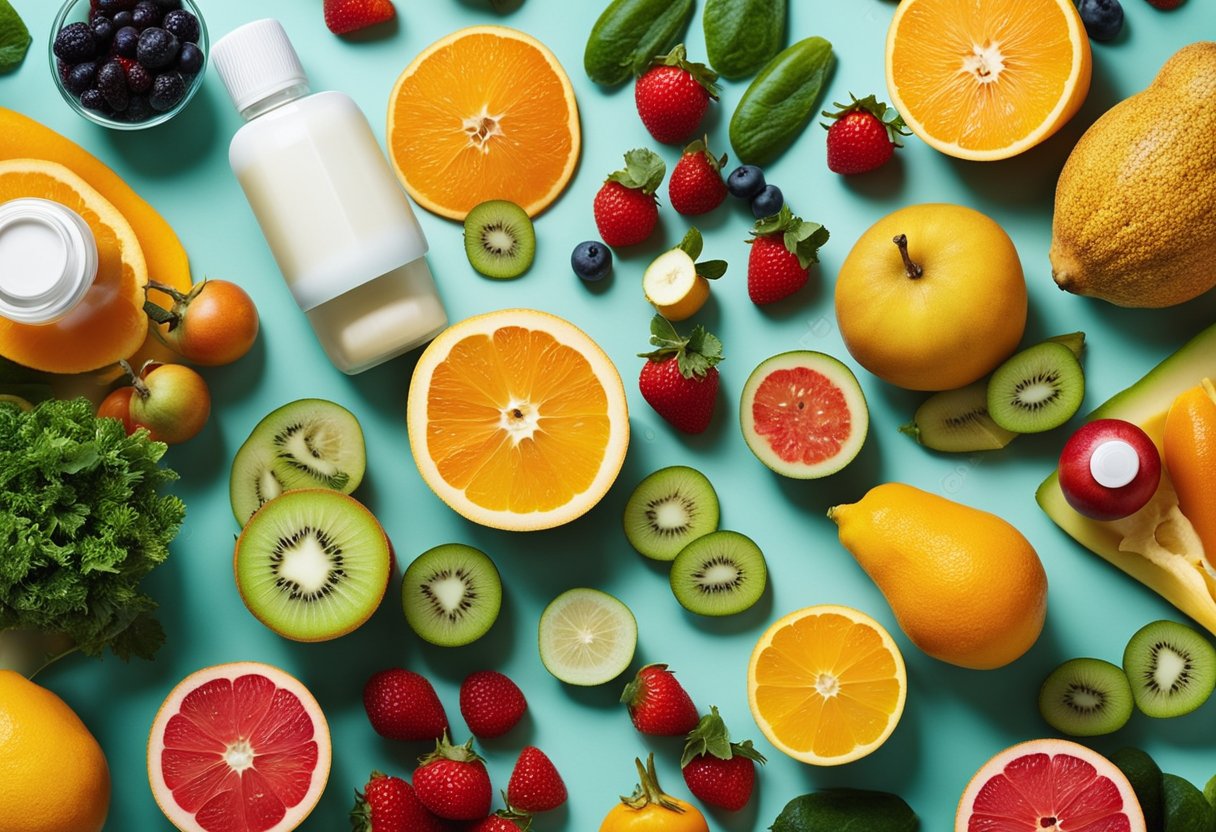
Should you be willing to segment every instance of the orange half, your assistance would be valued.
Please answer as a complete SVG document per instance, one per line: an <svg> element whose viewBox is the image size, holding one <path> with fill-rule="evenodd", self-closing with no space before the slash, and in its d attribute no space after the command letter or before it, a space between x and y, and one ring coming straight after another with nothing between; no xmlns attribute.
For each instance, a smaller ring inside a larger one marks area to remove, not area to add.
<svg viewBox="0 0 1216 832"><path fill-rule="evenodd" d="M554 54L535 38L511 28L496 26L475 26L458 31L434 43L415 58L398 79L389 99L387 135L389 157L404 187L420 205L435 214L462 221L471 209L486 200L506 200L519 204L531 217L540 213L558 197L573 175L579 155L581 138L577 105L570 81Z"/></svg>
<svg viewBox="0 0 1216 832"><path fill-rule="evenodd" d="M844 606L820 605L793 612L773 624L758 641L751 658L748 674L749 705L759 728L774 746L796 760L814 765L833 766L854 761L871 753L885 742L899 722L905 705L907 681L903 658L889 633L868 615Z"/></svg>
<svg viewBox="0 0 1216 832"><path fill-rule="evenodd" d="M1088 36L1071 0L902 0L891 23L886 44L886 76L892 102L910 128L929 145L946 154L968 160L997 160L1017 155L1050 137L1078 111L1089 90L1092 60Z"/></svg>
<svg viewBox="0 0 1216 832"><path fill-rule="evenodd" d="M486 526L517 531L551 528L581 516L599 501L614 482L624 460L630 434L624 386L611 360L589 336L565 320L537 310L509 309L465 319L442 332L421 355L413 376L407 400L407 423L412 454L424 481L444 502L466 518Z"/></svg>

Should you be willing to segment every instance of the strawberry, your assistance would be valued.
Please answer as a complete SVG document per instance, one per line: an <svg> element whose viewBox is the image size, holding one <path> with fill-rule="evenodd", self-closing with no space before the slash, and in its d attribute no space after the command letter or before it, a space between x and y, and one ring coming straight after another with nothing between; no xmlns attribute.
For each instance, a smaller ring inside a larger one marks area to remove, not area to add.
<svg viewBox="0 0 1216 832"><path fill-rule="evenodd" d="M341 35L392 20L397 14L391 0L324 0L324 14L326 25L334 34Z"/></svg>
<svg viewBox="0 0 1216 832"><path fill-rule="evenodd" d="M640 243L650 236L658 221L657 201L654 195L666 172L666 164L654 152L644 149L634 149L625 154L626 167L609 175L594 200L594 217L602 240L609 246L626 246Z"/></svg>
<svg viewBox="0 0 1216 832"><path fill-rule="evenodd" d="M698 725L698 712L688 694L665 664L651 664L640 669L633 680L625 688L620 701L626 704L633 723L638 731L645 734L664 736L682 736L693 730Z"/></svg>
<svg viewBox="0 0 1216 832"><path fill-rule="evenodd" d="M685 45L679 44L666 55L656 57L648 70L637 79L635 87L635 102L641 120L653 137L661 143L676 144L685 141L696 132L711 100L718 98L717 73L704 64L687 62Z"/></svg>
<svg viewBox="0 0 1216 832"><path fill-rule="evenodd" d="M709 149L707 136L688 145L673 170L669 182L669 195L672 207L681 215L698 215L707 213L718 207L725 199L727 190L720 171L727 160L726 154L717 159Z"/></svg>
<svg viewBox="0 0 1216 832"><path fill-rule="evenodd" d="M512 772L506 794L507 805L531 813L547 812L557 808L566 802L568 794L564 783L550 759L536 747L528 746L521 752Z"/></svg>
<svg viewBox="0 0 1216 832"><path fill-rule="evenodd" d="M446 734L437 742L435 751L420 759L420 765L414 774L414 787L417 797L428 810L441 818L452 820L480 820L489 814L492 797L492 786L482 758L472 750L472 739L460 746L452 745Z"/></svg>
<svg viewBox="0 0 1216 832"><path fill-rule="evenodd" d="M400 778L373 771L362 793L356 791L355 804L350 814L353 832L443 832L444 828L440 821L428 812L418 799L409 783Z"/></svg>
<svg viewBox="0 0 1216 832"><path fill-rule="evenodd" d="M444 735L449 726L445 711L431 683L421 675L404 669L395 668L378 672L371 677L364 688L364 703L370 722L378 734L387 738L407 741L434 740Z"/></svg>
<svg viewBox="0 0 1216 832"><path fill-rule="evenodd" d="M693 434L704 432L712 419L719 383L718 371L715 365L723 359L721 341L698 324L687 338L681 337L670 322L657 314L651 322L651 343L659 349L639 355L648 359L640 372L639 387L644 398L660 416L682 432Z"/></svg>
<svg viewBox="0 0 1216 832"><path fill-rule="evenodd" d="M818 261L817 251L828 240L829 234L826 228L817 223L806 222L792 214L787 204L774 216L758 220L753 230L752 249L749 257L748 276L748 293L754 304L761 305L771 303L787 297L803 287L809 278L809 265Z"/></svg>
<svg viewBox="0 0 1216 832"><path fill-rule="evenodd" d="M900 135L911 135L901 116L892 108L872 95L860 100L850 93L851 104L834 103L837 111L822 111L832 122L821 125L827 130L827 161L829 169L836 173L845 175L865 173L879 168L891 158L896 147L902 146Z"/></svg>
<svg viewBox="0 0 1216 832"><path fill-rule="evenodd" d="M479 738L491 738L500 736L511 730L521 719L527 706L524 695L513 681L503 674L493 671L479 671L471 674L462 682L459 695L460 711L472 733Z"/></svg>
<svg viewBox="0 0 1216 832"><path fill-rule="evenodd" d="M750 740L741 744L731 743L728 731L716 707L712 707L710 714L705 716L688 736L681 762L684 779L691 793L704 803L732 811L739 811L749 802L753 791L755 775L755 763L764 763L766 758L754 749Z"/></svg>
<svg viewBox="0 0 1216 832"><path fill-rule="evenodd" d="M1180 6L1185 0L1147 0L1151 6L1159 10L1171 10Z"/></svg>
<svg viewBox="0 0 1216 832"><path fill-rule="evenodd" d="M481 820L464 827L465 832L528 832L531 828L531 820L528 815L507 811L500 811Z"/></svg>

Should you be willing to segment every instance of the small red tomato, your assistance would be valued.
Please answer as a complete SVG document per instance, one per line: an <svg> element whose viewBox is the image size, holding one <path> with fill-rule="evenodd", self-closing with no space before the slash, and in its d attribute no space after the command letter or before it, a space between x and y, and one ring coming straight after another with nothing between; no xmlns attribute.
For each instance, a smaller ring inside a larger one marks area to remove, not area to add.
<svg viewBox="0 0 1216 832"><path fill-rule="evenodd" d="M97 412L98 418L113 418L122 422L127 435L133 434L137 427L131 420L130 411L130 403L136 388L129 386L125 386L112 391L99 405Z"/></svg>
<svg viewBox="0 0 1216 832"><path fill-rule="evenodd" d="M218 366L233 362L246 354L256 339L259 327L257 310L248 294L236 284L221 280L205 280L194 286L187 295L166 286L150 282L149 287L166 293L175 300L171 310L148 309L154 320L155 332L161 341L188 361L205 366Z"/></svg>
<svg viewBox="0 0 1216 832"><path fill-rule="evenodd" d="M153 366L135 382L130 400L130 419L138 427L148 428L152 439L170 444L177 444L191 439L203 428L210 414L210 393L205 381L197 372L183 365L167 364Z"/></svg>

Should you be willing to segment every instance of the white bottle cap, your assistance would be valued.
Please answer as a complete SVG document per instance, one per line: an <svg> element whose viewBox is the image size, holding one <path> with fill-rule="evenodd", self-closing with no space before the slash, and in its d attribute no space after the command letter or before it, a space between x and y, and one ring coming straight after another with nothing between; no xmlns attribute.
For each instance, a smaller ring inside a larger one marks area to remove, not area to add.
<svg viewBox="0 0 1216 832"><path fill-rule="evenodd" d="M98 263L96 244L91 229L79 215L61 204L44 199L24 198L0 204L0 316L24 324L48 324L64 316L81 301L96 278Z"/></svg>
<svg viewBox="0 0 1216 832"><path fill-rule="evenodd" d="M1090 461L1090 473L1098 484L1107 488L1121 488L1132 482L1139 472L1140 464L1139 456L1133 446L1122 440L1108 440L1098 445L1093 451Z"/></svg>
<svg viewBox="0 0 1216 832"><path fill-rule="evenodd" d="M274 19L263 19L246 24L227 34L212 47L211 58L237 110L242 112L251 106L275 94L301 84L306 84L308 79L295 50L280 22Z"/></svg>

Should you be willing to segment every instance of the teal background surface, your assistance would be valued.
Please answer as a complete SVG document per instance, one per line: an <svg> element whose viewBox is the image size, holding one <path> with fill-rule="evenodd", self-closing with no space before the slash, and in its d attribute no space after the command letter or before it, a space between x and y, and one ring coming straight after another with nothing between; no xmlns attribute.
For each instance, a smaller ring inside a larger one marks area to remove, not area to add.
<svg viewBox="0 0 1216 832"><path fill-rule="evenodd" d="M1083 654L1118 661L1127 638L1150 619L1181 617L1169 605L1067 539L1036 509L1033 490L1051 468L1068 431L1020 439L1002 452L971 456L934 455L897 433L922 397L885 385L849 360L833 317L832 288L837 268L860 232L888 211L914 202L955 201L989 213L1009 231L1023 260L1032 303L1026 343L1079 328L1088 334L1086 410L1126 386L1214 318L1212 297L1165 311L1124 310L1062 293L1051 282L1047 257L1054 184L1063 161L1085 127L1114 103L1146 86L1165 59L1185 43L1216 34L1211 0L1190 0L1178 11L1160 14L1142 0L1125 0L1128 27L1117 43L1095 44L1093 88L1081 113L1048 143L1005 163L967 163L943 157L915 138L879 173L845 180L826 170L823 131L815 124L767 172L799 214L827 225L833 234L807 289L778 305L758 309L745 296L748 211L734 199L697 223L706 234L705 254L732 264L699 318L725 342L721 395L713 425L702 437L679 436L646 406L635 384L652 312L640 293L641 272L654 254L679 242L687 223L667 206L653 240L619 258L611 281L590 290L571 274L568 257L576 242L597 237L590 205L601 181L633 146L655 146L635 114L631 86L600 90L582 73L582 46L602 3L531 0L503 15L478 0L398 0L399 23L372 36L340 40L325 29L320 0L204 1L212 42L239 24L267 15L282 19L317 89L346 90L361 105L382 139L387 97L397 75L423 46L464 25L499 22L527 31L550 45L569 72L581 106L584 145L580 168L568 191L537 223L538 253L531 271L518 281L494 282L474 274L463 255L460 225L419 211L431 244L430 262L453 321L488 310L528 305L567 317L590 333L616 361L628 388L633 441L617 485L596 509L563 529L516 535L475 527L446 508L422 482L410 457L403 416L414 354L351 378L332 368L292 301L227 163L227 144L240 122L214 72L186 112L165 126L136 133L108 132L73 115L53 87L44 51L55 2L14 0L35 38L23 67L0 79L0 101L68 135L113 167L173 224L190 254L194 274L237 281L251 293L261 312L262 333L251 355L235 365L205 371L214 396L213 418L200 437L167 453L190 511L169 563L148 579L169 639L154 663L70 658L38 678L75 707L107 751L115 786L107 831L142 832L169 828L150 796L145 773L145 736L161 700L184 675L209 664L241 660L269 661L295 674L315 692L331 723L335 755L328 790L303 830L343 830L352 795L373 768L408 776L421 747L382 740L370 729L361 704L361 688L371 672L397 664L432 678L458 734L464 733L456 692L467 672L494 667L517 679L530 701L529 717L510 736L481 744L496 785L504 788L518 749L531 742L550 753L570 788L569 806L535 824L538 830L590 832L635 780L632 758L654 750L665 786L683 796L678 741L638 736L617 698L625 679L591 690L566 687L545 672L536 651L536 623L547 601L571 586L592 586L614 593L634 610L641 630L636 666L669 661L702 710L717 704L738 740L751 737L770 758L753 804L737 815L708 812L712 830L766 829L788 800L816 788L842 786L897 791L921 815L925 831L950 828L957 799L977 766L1009 743L1052 734L1036 713L1040 680L1061 660ZM404 562L433 545L456 540L482 548L496 560L505 579L505 606L492 632L470 647L446 650L421 643L406 626L398 601L399 571L378 614L360 631L331 643L304 645L283 640L258 624L240 602L232 580L233 521L227 498L228 466L237 447L262 415L286 401L310 395L332 399L356 412L367 434L370 469L357 495L380 516ZM897 479L998 514L1016 524L1037 547L1051 580L1047 628L1035 648L1012 666L992 672L965 671L928 658L905 639L883 598L839 543L824 510ZM753 643L769 623L792 610L820 602L854 605L890 627L908 662L909 693L903 721L885 746L864 760L834 770L808 767L782 756L760 737L746 705L745 672ZM753 536L769 557L771 586L758 606L734 619L712 620L687 615L671 596L664 569L637 556L619 530L620 513L632 486L651 470L670 464L693 464L717 484L725 527ZM858 460L825 481L799 482L775 477L748 452L738 431L738 395L750 371L765 357L788 349L821 349L855 368L872 408L870 436ZM838 62L821 104L884 90L883 43L894 2L793 0L788 24L789 42L817 33L834 43ZM1100 751L1141 744L1168 770L1201 784L1216 771L1216 702L1187 717L1157 722L1138 714L1119 734L1092 742ZM746 84L728 82L705 124L718 150L728 150L725 125ZM692 56L704 56L699 6L687 38ZM670 167L679 150L662 147Z"/></svg>

